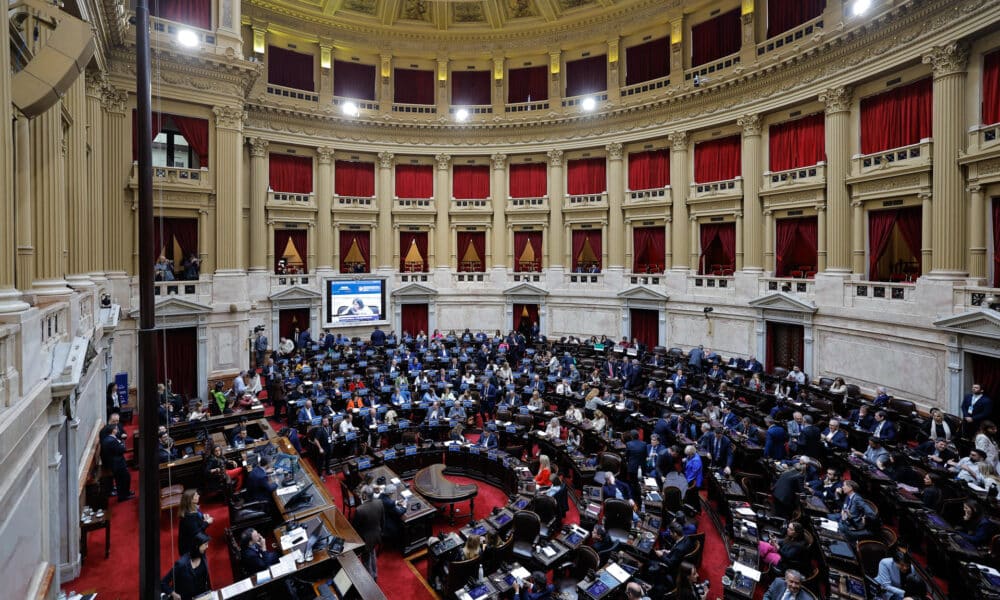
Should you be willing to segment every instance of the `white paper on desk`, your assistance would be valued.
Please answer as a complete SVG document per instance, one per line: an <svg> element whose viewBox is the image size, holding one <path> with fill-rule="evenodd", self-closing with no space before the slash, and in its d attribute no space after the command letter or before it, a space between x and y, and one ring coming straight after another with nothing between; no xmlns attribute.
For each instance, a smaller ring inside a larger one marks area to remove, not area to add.
<svg viewBox="0 0 1000 600"><path fill-rule="evenodd" d="M513 569L511 573L515 578L515 579L526 580L530 577L531 573L527 569L522 566L518 566L517 568Z"/></svg>
<svg viewBox="0 0 1000 600"><path fill-rule="evenodd" d="M839 526L838 522L825 519L820 519L820 523L822 528L832 532L836 532L839 531Z"/></svg>
<svg viewBox="0 0 1000 600"><path fill-rule="evenodd" d="M647 487L658 488L657 483L655 478L650 477L646 477L645 479L644 477L644 485Z"/></svg>
<svg viewBox="0 0 1000 600"><path fill-rule="evenodd" d="M395 477L390 480L390 481L392 484L397 485L401 483L401 480L397 477Z"/></svg>
<svg viewBox="0 0 1000 600"><path fill-rule="evenodd" d="M219 597L218 592L219 591L211 590L194 598L194 600L215 600ZM80 595L75 595L67 600L79 600L84 597Z"/></svg>
<svg viewBox="0 0 1000 600"><path fill-rule="evenodd" d="M761 572L739 562L733 562L733 568L736 572L746 576L756 582L760 581Z"/></svg>
<svg viewBox="0 0 1000 600"><path fill-rule="evenodd" d="M400 495L404 498L409 498L413 495L411 491L405 489L400 492Z"/></svg>
<svg viewBox="0 0 1000 600"><path fill-rule="evenodd" d="M542 548L542 553L546 555L545 556L550 558L556 554L556 551L549 546L546 546Z"/></svg>
<svg viewBox="0 0 1000 600"><path fill-rule="evenodd" d="M269 569L265 569L265 570L258 572L256 576L256 586L267 582L271 580L271 574Z"/></svg>
<svg viewBox="0 0 1000 600"><path fill-rule="evenodd" d="M969 487L974 491L983 493L987 492L987 489L980 486L974 483L968 482L967 482Z"/></svg>
<svg viewBox="0 0 1000 600"><path fill-rule="evenodd" d="M624 569L616 563L608 563L604 570L621 583L624 583L630 576L629 572Z"/></svg>
<svg viewBox="0 0 1000 600"><path fill-rule="evenodd" d="M742 516L748 516L753 517L757 515L751 508L743 507L739 507L735 509L737 513Z"/></svg>
<svg viewBox="0 0 1000 600"><path fill-rule="evenodd" d="M234 597L242 593L252 590L254 586L250 579L246 578L221 589L220 593L223 600Z"/></svg>
<svg viewBox="0 0 1000 600"><path fill-rule="evenodd" d="M294 493L299 491L299 486L297 484L289 486L276 489L276 492L279 496L283 496Z"/></svg>
<svg viewBox="0 0 1000 600"><path fill-rule="evenodd" d="M978 563L973 563L973 565L981 571L987 574L995 576L1000 576L1000 572L990 566Z"/></svg>

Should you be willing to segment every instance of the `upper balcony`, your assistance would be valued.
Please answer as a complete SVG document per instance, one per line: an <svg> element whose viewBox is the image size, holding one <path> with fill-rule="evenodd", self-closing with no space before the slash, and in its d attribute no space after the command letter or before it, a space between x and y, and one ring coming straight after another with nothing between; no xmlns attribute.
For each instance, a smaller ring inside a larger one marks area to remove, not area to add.
<svg viewBox="0 0 1000 600"><path fill-rule="evenodd" d="M919 170L930 170L933 157L932 153L933 143L930 138L924 138L918 143L873 153L853 156L851 163L851 177L880 176L892 176Z"/></svg>
<svg viewBox="0 0 1000 600"><path fill-rule="evenodd" d="M758 60L774 55L781 54L780 50L798 50L800 43L805 40L819 41L823 38L824 17L821 15L792 29L757 44L756 53Z"/></svg>
<svg viewBox="0 0 1000 600"><path fill-rule="evenodd" d="M968 135L968 154L973 155L988 150L994 150L1000 147L1000 123L996 123L989 125L981 125L970 128Z"/></svg>
<svg viewBox="0 0 1000 600"><path fill-rule="evenodd" d="M344 97L334 96L332 101L334 105L340 107L349 103L354 105L359 110L361 114L368 113L377 113L380 109L380 104L375 101L353 99Z"/></svg>
<svg viewBox="0 0 1000 600"><path fill-rule="evenodd" d="M402 213L433 214L436 210L435 201L433 198L403 198L395 197L393 201L392 213Z"/></svg>
<svg viewBox="0 0 1000 600"><path fill-rule="evenodd" d="M608 196L606 191L604 192L589 194L583 194L565 195L564 211L593 210L596 209L600 210L608 208Z"/></svg>
<svg viewBox="0 0 1000 600"><path fill-rule="evenodd" d="M430 104L417 104L397 103L393 102L391 108L392 112L401 115L433 115L437 113L437 109L436 105Z"/></svg>
<svg viewBox="0 0 1000 600"><path fill-rule="evenodd" d="M159 189L173 191L202 192L202 193L214 191L214 179L212 174L207 168L197 169L191 169L175 167L153 166L153 181L154 189ZM138 189L138 163L133 163L129 179L129 188Z"/></svg>
<svg viewBox="0 0 1000 600"><path fill-rule="evenodd" d="M735 177L737 178L706 183L694 183L690 184L689 195L689 201L709 201L742 198L743 194L743 181L741 176Z"/></svg>
<svg viewBox="0 0 1000 600"><path fill-rule="evenodd" d="M826 166L823 161L815 165L773 172L769 171L764 172L762 192L774 192L793 191L813 187L825 187L826 181Z"/></svg>
<svg viewBox="0 0 1000 600"><path fill-rule="evenodd" d="M297 209L316 210L316 204L315 193L311 193L307 194L303 193L281 192L269 190L267 200L267 208L290 208Z"/></svg>
<svg viewBox="0 0 1000 600"><path fill-rule="evenodd" d="M549 200L547 196L542 197L520 198L514 198L508 197L506 211L508 214L515 213L519 214L528 213L549 213Z"/></svg>
<svg viewBox="0 0 1000 600"><path fill-rule="evenodd" d="M282 86L271 83L266 83L266 92L270 95L279 97L283 100L290 100L308 103L317 103L319 100L319 95L315 92Z"/></svg>
<svg viewBox="0 0 1000 600"><path fill-rule="evenodd" d="M516 103L509 103L505 105L505 112L509 116L515 116L528 115L534 111L548 111L550 107L550 103L548 99L544 100Z"/></svg>
<svg viewBox="0 0 1000 600"><path fill-rule="evenodd" d="M671 81L669 75L655 79L653 79L621 87L620 90L620 95L623 101L633 96L664 89L670 85Z"/></svg>
<svg viewBox="0 0 1000 600"><path fill-rule="evenodd" d="M660 188L656 188L639 190L627 190L624 204L626 208L641 207L652 207L669 206L672 201L672 187L668 185Z"/></svg>
<svg viewBox="0 0 1000 600"><path fill-rule="evenodd" d="M563 108L577 107L584 103L588 98L592 99L597 103L597 107L608 101L608 95L606 91L598 92L568 97L563 98L561 104Z"/></svg>
<svg viewBox="0 0 1000 600"><path fill-rule="evenodd" d="M367 213L378 212L377 198L373 196L369 197L334 195L334 200L333 204L335 210L342 211Z"/></svg>
<svg viewBox="0 0 1000 600"><path fill-rule="evenodd" d="M718 74L729 71L740 64L741 60L740 52L736 52L711 62L684 70L684 82L690 81L697 87L704 84L712 83L712 81ZM694 80L697 76L697 82Z"/></svg>
<svg viewBox="0 0 1000 600"><path fill-rule="evenodd" d="M488 215L492 214L492 201L490 198L480 199L458 199L452 198L449 208L449 214L475 214Z"/></svg>

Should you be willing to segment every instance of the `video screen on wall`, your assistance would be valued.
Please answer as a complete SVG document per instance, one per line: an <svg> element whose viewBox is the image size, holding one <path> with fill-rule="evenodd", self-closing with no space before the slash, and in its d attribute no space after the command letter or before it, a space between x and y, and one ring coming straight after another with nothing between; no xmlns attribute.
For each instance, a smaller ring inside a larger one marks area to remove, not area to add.
<svg viewBox="0 0 1000 600"><path fill-rule="evenodd" d="M385 279L348 280L328 279L325 286L326 293L324 299L325 305L326 327L348 326L387 321L386 310Z"/></svg>

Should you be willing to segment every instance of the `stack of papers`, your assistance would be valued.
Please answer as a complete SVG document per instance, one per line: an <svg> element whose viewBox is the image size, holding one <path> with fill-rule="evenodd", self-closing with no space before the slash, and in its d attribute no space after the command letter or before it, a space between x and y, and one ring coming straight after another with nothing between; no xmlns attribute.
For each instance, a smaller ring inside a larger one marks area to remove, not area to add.
<svg viewBox="0 0 1000 600"><path fill-rule="evenodd" d="M738 562L734 562L733 565L733 569L737 572L751 579L756 582L760 581L761 572L753 568Z"/></svg>
<svg viewBox="0 0 1000 600"><path fill-rule="evenodd" d="M254 586L250 579L247 578L220 589L221 598L225 600L246 592L252 590Z"/></svg>
<svg viewBox="0 0 1000 600"><path fill-rule="evenodd" d="M516 579L525 580L529 578L531 574L527 569L521 566L517 566L511 573Z"/></svg>
<svg viewBox="0 0 1000 600"><path fill-rule="evenodd" d="M821 517L820 522L822 528L832 532L837 532L839 529L839 524L836 522Z"/></svg>
<svg viewBox="0 0 1000 600"><path fill-rule="evenodd" d="M630 577L629 573L616 563L610 563L606 565L605 570L619 582L624 583Z"/></svg>
<svg viewBox="0 0 1000 600"><path fill-rule="evenodd" d="M289 486L276 489L276 492L279 496L283 496L295 493L299 491L300 487L297 484Z"/></svg>
<svg viewBox="0 0 1000 600"><path fill-rule="evenodd" d="M658 488L656 481L656 479L651 477L645 477L644 482L645 487Z"/></svg>
<svg viewBox="0 0 1000 600"><path fill-rule="evenodd" d="M741 516L754 517L757 515L752 509L745 507L740 507L736 508L736 512Z"/></svg>

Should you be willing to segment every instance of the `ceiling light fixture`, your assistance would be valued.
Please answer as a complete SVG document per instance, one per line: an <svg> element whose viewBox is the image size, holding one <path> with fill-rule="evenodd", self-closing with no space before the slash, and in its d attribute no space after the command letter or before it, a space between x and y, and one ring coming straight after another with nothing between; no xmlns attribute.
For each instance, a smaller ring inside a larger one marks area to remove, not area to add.
<svg viewBox="0 0 1000 600"><path fill-rule="evenodd" d="M360 111L358 106L356 103L348 101L342 105L342 111L345 116L352 117L357 117Z"/></svg>
<svg viewBox="0 0 1000 600"><path fill-rule="evenodd" d="M596 107L597 104L595 98L591 97L586 97L581 101L581 106L584 111L593 111Z"/></svg>
<svg viewBox="0 0 1000 600"><path fill-rule="evenodd" d="M867 12L870 7L872 3L871 0L855 0L854 5L853 3L852 11L855 16L860 16Z"/></svg>
<svg viewBox="0 0 1000 600"><path fill-rule="evenodd" d="M469 117L469 112L466 108L461 108L456 111L455 116L458 121L462 122L466 121Z"/></svg>
<svg viewBox="0 0 1000 600"><path fill-rule="evenodd" d="M196 32L190 29L180 29L177 33L177 40L182 46L190 48L196 47L199 43L199 38Z"/></svg>

